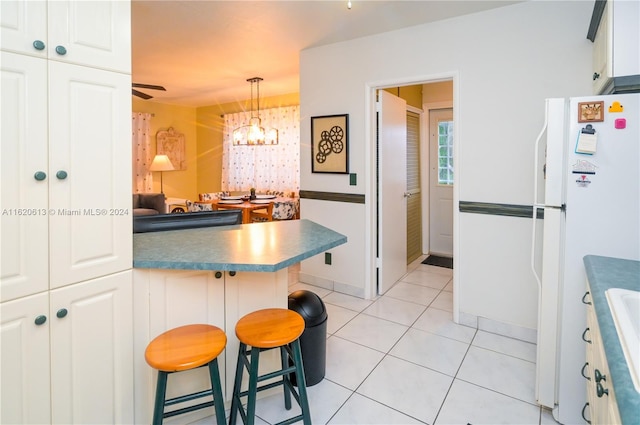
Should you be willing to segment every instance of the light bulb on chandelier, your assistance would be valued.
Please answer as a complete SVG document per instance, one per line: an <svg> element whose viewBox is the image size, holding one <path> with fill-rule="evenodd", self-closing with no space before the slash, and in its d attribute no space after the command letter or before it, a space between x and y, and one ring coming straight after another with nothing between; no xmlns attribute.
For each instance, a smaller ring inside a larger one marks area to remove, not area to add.
<svg viewBox="0 0 640 425"><path fill-rule="evenodd" d="M259 82L263 80L261 77L254 77L246 80L251 83L251 117L248 124L235 129L233 132L233 145L274 145L278 144L278 130L270 128L266 129L261 125L261 120L259 114ZM257 108L254 116L253 101L253 87L255 83L257 87Z"/></svg>

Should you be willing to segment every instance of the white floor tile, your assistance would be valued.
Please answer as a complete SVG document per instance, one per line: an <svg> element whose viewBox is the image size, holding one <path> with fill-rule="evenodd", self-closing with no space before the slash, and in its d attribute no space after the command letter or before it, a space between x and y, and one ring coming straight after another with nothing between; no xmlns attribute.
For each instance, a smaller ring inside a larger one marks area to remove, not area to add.
<svg viewBox="0 0 640 425"><path fill-rule="evenodd" d="M384 353L366 347L332 335L327 341L327 352L325 378L331 381L353 390L357 388L371 372L374 368L384 357Z"/></svg>
<svg viewBox="0 0 640 425"><path fill-rule="evenodd" d="M310 410L313 424L325 424L332 417L345 402L352 393L351 391L327 380L324 380L319 383L307 389ZM292 408L287 411L284 406L284 401L282 393L280 392L257 400L256 405L256 416L271 424L277 423L286 419L300 414L301 410L292 396Z"/></svg>
<svg viewBox="0 0 640 425"><path fill-rule="evenodd" d="M453 292L453 282L451 279L443 289L443 291L452 292Z"/></svg>
<svg viewBox="0 0 640 425"><path fill-rule="evenodd" d="M355 393L349 399L345 404L329 422L329 424L350 425L354 425L358 424L367 425L418 424L423 423L414 419L375 401Z"/></svg>
<svg viewBox="0 0 640 425"><path fill-rule="evenodd" d="M416 329L410 329L391 350L390 354L403 359L437 371L453 377L456 373L461 364L469 346L468 344Z"/></svg>
<svg viewBox="0 0 640 425"><path fill-rule="evenodd" d="M402 412L421 421L432 424L443 401L453 378L403 360L388 356L387 355L356 392Z"/></svg>
<svg viewBox="0 0 640 425"><path fill-rule="evenodd" d="M440 290L440 289L444 288L451 279L451 276L445 275L447 274L436 273L432 271L427 271L418 269L409 273L402 278L401 281L420 285L429 287Z"/></svg>
<svg viewBox="0 0 640 425"><path fill-rule="evenodd" d="M416 320L424 311L426 307L423 305L413 303L389 297L381 297L366 309L362 312L365 314L377 317L408 326L412 325Z"/></svg>
<svg viewBox="0 0 640 425"><path fill-rule="evenodd" d="M328 303L332 304L355 311L360 312L369 306L373 301L363 299L356 297L336 292L332 292L323 298L324 303Z"/></svg>
<svg viewBox="0 0 640 425"><path fill-rule="evenodd" d="M421 264L417 266L415 270L421 270L439 274L448 275L449 277L453 277L453 274L454 270L449 268L430 265L422 264Z"/></svg>
<svg viewBox="0 0 640 425"><path fill-rule="evenodd" d="M473 341L473 345L505 354L532 362L536 362L536 345L531 343L479 330L476 335Z"/></svg>
<svg viewBox="0 0 640 425"><path fill-rule="evenodd" d="M460 380L456 379L453 384L448 394L441 410L436 420L436 424L465 424L470 423L474 425L485 424L538 424L540 413L539 407Z"/></svg>
<svg viewBox="0 0 640 425"><path fill-rule="evenodd" d="M430 305L431 307L452 312L453 310L453 292L442 291Z"/></svg>
<svg viewBox="0 0 640 425"><path fill-rule="evenodd" d="M400 338L405 333L408 328L405 326L371 316L360 314L335 333L335 335L348 340L382 352L388 352L391 348Z"/></svg>
<svg viewBox="0 0 640 425"><path fill-rule="evenodd" d="M545 408L541 408L540 424L543 425L557 425L558 423L554 418L552 413L550 409Z"/></svg>
<svg viewBox="0 0 640 425"><path fill-rule="evenodd" d="M408 283L400 281L395 284L392 288L387 291L386 296L427 306L438 296L439 290L415 284Z"/></svg>
<svg viewBox="0 0 640 425"><path fill-rule="evenodd" d="M413 325L413 328L419 329L467 343L471 342L476 332L475 328L460 325L453 322L453 316L452 312L436 309L429 307Z"/></svg>
<svg viewBox="0 0 640 425"><path fill-rule="evenodd" d="M535 404L535 364L524 360L481 348L472 345L469 350L456 377L462 380L470 382L529 403Z"/></svg>
<svg viewBox="0 0 640 425"><path fill-rule="evenodd" d="M325 303L325 307L328 315L327 322L327 330L328 334L333 334L356 316L359 312L342 307L327 303Z"/></svg>

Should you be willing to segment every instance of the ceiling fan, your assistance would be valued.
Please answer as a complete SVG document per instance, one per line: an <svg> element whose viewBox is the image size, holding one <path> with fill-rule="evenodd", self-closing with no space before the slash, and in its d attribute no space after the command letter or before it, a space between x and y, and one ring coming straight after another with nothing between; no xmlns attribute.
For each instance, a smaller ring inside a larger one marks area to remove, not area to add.
<svg viewBox="0 0 640 425"><path fill-rule="evenodd" d="M162 86L145 84L136 83L132 83L132 94L146 100L153 98L153 96L147 94L139 91L134 88L140 88L165 91L167 90Z"/></svg>

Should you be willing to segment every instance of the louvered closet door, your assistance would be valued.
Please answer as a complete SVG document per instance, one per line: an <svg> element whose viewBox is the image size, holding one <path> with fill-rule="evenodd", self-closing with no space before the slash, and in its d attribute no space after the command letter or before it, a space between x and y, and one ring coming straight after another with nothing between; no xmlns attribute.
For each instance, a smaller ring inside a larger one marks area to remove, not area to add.
<svg viewBox="0 0 640 425"><path fill-rule="evenodd" d="M417 259L422 253L422 213L421 204L422 202L420 180L420 115L414 112L407 111L407 191L411 196L407 198L407 264Z"/></svg>

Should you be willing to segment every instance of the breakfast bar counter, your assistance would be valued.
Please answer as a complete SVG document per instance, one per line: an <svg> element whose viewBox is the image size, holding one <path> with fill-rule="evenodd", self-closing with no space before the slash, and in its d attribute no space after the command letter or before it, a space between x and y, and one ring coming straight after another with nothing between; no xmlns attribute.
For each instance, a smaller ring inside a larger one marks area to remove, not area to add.
<svg viewBox="0 0 640 425"><path fill-rule="evenodd" d="M288 266L347 242L346 237L332 230L308 220L289 220L259 223L255 225L238 225L134 234L133 268L184 269L205 270L274 272Z"/></svg>
<svg viewBox="0 0 640 425"><path fill-rule="evenodd" d="M135 423L150 423L156 375L144 360L144 352L147 344L156 336L167 330L187 324L206 323L220 327L227 335L227 348L219 357L222 388L228 403L231 394L239 343L234 332L235 324L245 314L264 308L287 308L289 266L343 244L348 240L345 236L309 220L292 220L134 234L133 254L134 262L134 335ZM209 383L207 371L203 368L170 376L167 396L205 390ZM192 421L213 414L206 409L189 413L184 421ZM280 363L276 351L261 356L261 363Z"/></svg>

